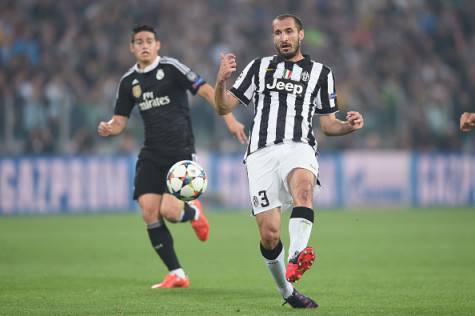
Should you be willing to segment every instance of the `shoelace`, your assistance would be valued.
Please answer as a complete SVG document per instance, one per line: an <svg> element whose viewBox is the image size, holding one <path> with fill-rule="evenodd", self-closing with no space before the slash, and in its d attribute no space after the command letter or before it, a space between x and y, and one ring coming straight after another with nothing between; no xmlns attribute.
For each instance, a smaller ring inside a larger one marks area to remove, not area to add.
<svg viewBox="0 0 475 316"><path fill-rule="evenodd" d="M284 302L282 303L282 307L283 306L289 303L288 300L290 297L294 296L294 294L290 295L287 299L285 298L284 297Z"/></svg>

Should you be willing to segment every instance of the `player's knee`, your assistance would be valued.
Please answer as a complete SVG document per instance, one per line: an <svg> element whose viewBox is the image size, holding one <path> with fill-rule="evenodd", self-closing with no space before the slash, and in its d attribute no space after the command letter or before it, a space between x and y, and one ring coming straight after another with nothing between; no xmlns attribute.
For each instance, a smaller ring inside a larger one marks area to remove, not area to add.
<svg viewBox="0 0 475 316"><path fill-rule="evenodd" d="M274 227L268 227L261 230L261 238L263 246L268 249L273 249L278 243L280 239L280 233L278 228Z"/></svg>
<svg viewBox="0 0 475 316"><path fill-rule="evenodd" d="M142 217L145 223L148 224L152 224L156 222L159 218L159 211L157 206L153 205L151 205L143 204L142 206L141 204Z"/></svg>
<svg viewBox="0 0 475 316"><path fill-rule="evenodd" d="M146 224L151 224L155 223L159 219L158 214L157 212L150 212L142 211L142 215L143 219Z"/></svg>

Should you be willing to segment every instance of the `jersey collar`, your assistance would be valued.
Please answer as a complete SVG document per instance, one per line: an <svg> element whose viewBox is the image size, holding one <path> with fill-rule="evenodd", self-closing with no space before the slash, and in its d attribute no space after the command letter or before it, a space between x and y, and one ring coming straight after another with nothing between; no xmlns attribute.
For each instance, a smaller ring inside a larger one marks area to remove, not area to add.
<svg viewBox="0 0 475 316"><path fill-rule="evenodd" d="M286 60L279 55L275 55L276 60L278 63L283 62L291 63L296 64L300 66L304 66L306 64L311 62L310 56L306 54L303 54L303 56L304 58L296 62L294 62Z"/></svg>
<svg viewBox="0 0 475 316"><path fill-rule="evenodd" d="M145 67L144 69L140 69L138 65L139 64L135 64L134 66L134 70L139 73L146 73L151 71L156 68L159 63L160 59L160 56L157 56L154 62L151 64Z"/></svg>

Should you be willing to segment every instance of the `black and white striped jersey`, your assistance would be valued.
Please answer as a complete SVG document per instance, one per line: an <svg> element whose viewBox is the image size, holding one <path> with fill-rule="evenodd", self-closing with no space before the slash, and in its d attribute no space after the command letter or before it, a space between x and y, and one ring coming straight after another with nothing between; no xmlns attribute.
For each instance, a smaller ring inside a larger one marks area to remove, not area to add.
<svg viewBox="0 0 475 316"><path fill-rule="evenodd" d="M334 77L332 71L326 66L312 60L306 54L303 59L297 62L286 61L279 56L275 55L256 59L249 63L242 72L229 91L247 106L252 100L256 109L250 133L250 138L246 156L264 147L290 141L307 143L317 151L317 143L313 133L312 120L314 114L321 115L333 113L338 111Z"/></svg>

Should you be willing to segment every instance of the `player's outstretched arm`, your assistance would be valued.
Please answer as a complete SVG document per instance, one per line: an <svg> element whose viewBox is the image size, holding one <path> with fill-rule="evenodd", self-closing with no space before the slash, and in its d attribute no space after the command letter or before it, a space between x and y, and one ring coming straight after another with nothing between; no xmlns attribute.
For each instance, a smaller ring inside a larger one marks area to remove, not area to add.
<svg viewBox="0 0 475 316"><path fill-rule="evenodd" d="M210 84L206 83L205 83L198 89L197 94L206 100L208 104L212 106L215 111L217 112L217 108L215 102L215 93L214 89Z"/></svg>
<svg viewBox="0 0 475 316"><path fill-rule="evenodd" d="M245 131L245 126L240 122L236 119L232 113L229 113L222 116L231 134L242 144L247 144L248 140L247 135Z"/></svg>
<svg viewBox="0 0 475 316"><path fill-rule="evenodd" d="M217 112L221 115L225 115L231 112L239 103L239 101L234 95L230 94L226 88L226 81L236 70L237 65L236 62L236 58L233 54L227 53L229 54L221 54L221 59L220 66L218 71L216 83L215 88L215 101Z"/></svg>
<svg viewBox="0 0 475 316"><path fill-rule="evenodd" d="M99 135L104 137L113 136L120 134L126 127L127 126L128 118L124 116L118 115L114 115L111 120L107 122L101 121L98 126L97 131Z"/></svg>
<svg viewBox="0 0 475 316"><path fill-rule="evenodd" d="M463 132L467 132L471 130L471 129L475 127L475 113L472 113L466 112L462 114L460 120L460 130Z"/></svg>
<svg viewBox="0 0 475 316"><path fill-rule="evenodd" d="M338 136L347 134L357 130L363 128L364 124L364 120L362 115L358 112L354 111L349 111L346 116L346 121L342 121L336 118L334 113L328 115L324 115L320 116L320 125L325 135L330 136Z"/></svg>
<svg viewBox="0 0 475 316"><path fill-rule="evenodd" d="M242 144L247 143L247 136L244 130L244 125L237 120L232 113L229 113L222 116L231 134ZM215 90L209 84L205 84L200 87L198 91L198 95L202 96L217 112L217 107L215 101Z"/></svg>

